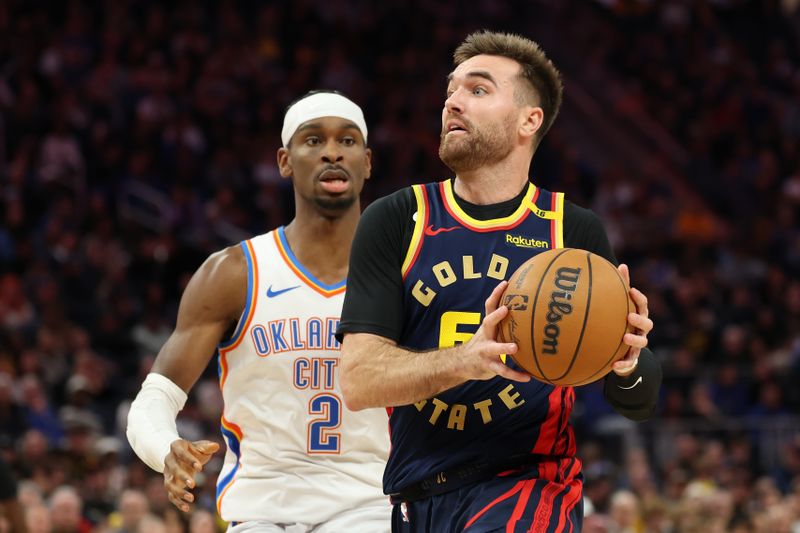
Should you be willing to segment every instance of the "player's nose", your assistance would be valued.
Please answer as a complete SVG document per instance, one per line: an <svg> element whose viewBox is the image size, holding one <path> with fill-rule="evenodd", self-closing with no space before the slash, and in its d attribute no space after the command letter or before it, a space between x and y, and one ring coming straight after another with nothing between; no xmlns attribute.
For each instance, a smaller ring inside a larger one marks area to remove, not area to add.
<svg viewBox="0 0 800 533"><path fill-rule="evenodd" d="M338 162L343 160L343 154L341 148L338 142L334 139L330 139L326 142L321 154L322 160L327 163L333 163Z"/></svg>
<svg viewBox="0 0 800 533"><path fill-rule="evenodd" d="M445 103L445 109L448 113L453 114L462 114L464 110L463 93L460 89L454 91L446 98Z"/></svg>

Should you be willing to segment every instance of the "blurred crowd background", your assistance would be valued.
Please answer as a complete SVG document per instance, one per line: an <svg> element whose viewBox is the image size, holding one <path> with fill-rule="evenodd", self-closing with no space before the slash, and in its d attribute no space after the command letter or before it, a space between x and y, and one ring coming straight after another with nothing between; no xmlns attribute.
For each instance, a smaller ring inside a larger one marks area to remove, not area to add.
<svg viewBox="0 0 800 533"><path fill-rule="evenodd" d="M631 265L633 283L647 294L656 327L649 339L664 368L663 395L653 420L637 425L620 418L603 402L600 384L579 388L574 420L586 477L587 532L800 532L800 58L800 14L793 0L553 0L448 2L439 0L214 1L78 1L0 0L0 454L17 480L17 492L30 532L208 532L224 530L214 510L215 463L200 484L195 511L183 516L167 502L161 479L132 455L124 436L127 408L173 325L179 297L193 271L210 252L289 221L294 209L290 183L280 177L275 163L284 106L312 88L339 89L364 107L374 156L373 179L366 185L365 203L409 184L450 177L437 156L441 109L453 48L473 29L515 31L540 42L564 74L566 104L533 161L532 180L596 211L604 221L619 259ZM183 437L220 440L220 399L214 362L195 388L178 424Z"/></svg>

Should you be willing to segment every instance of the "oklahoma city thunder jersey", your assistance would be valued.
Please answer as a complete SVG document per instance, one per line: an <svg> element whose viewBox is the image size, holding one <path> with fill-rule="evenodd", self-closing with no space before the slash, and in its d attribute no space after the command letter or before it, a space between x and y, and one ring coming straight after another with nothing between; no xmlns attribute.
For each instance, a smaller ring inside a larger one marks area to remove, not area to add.
<svg viewBox="0 0 800 533"><path fill-rule="evenodd" d="M399 345L418 350L448 347L468 341L484 318L484 302L498 283L509 278L520 265L532 256L548 249L563 247L563 194L549 192L530 184L519 207L506 218L482 221L472 218L456 204L451 180L413 187L417 207L414 230L402 267L404 294L404 323ZM535 381L520 383L497 377L486 381L470 381L413 405L390 409L392 451L384 478L384 490L390 494L458 465L506 459L515 454L531 454L558 457L575 456L574 436L568 420L574 399L574 390ZM509 357L506 363L518 369Z"/></svg>
<svg viewBox="0 0 800 533"><path fill-rule="evenodd" d="M320 524L348 509L389 503L381 491L381 479L388 453L387 413L380 408L354 412L345 409L339 383L340 345L334 337L340 317L346 282L330 285L319 282L294 257L281 228L241 243L248 267L248 302L232 338L219 346L219 375L224 404L221 426L227 449L217 485L217 508L226 521L264 520L278 523Z"/></svg>

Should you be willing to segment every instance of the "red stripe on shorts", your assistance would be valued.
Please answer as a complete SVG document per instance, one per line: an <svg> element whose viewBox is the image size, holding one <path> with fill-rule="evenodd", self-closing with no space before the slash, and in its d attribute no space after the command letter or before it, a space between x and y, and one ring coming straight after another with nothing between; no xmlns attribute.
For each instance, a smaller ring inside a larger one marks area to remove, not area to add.
<svg viewBox="0 0 800 533"><path fill-rule="evenodd" d="M520 496L509 521L507 522L506 529L506 533L513 533L515 526L521 517L528 503L530 496L535 484L536 480L529 480L524 482L524 486L521 492Z"/></svg>
<svg viewBox="0 0 800 533"><path fill-rule="evenodd" d="M567 485L567 491L562 501L561 511L557 527L557 531L565 531L565 525L566 521L569 521L569 530L573 531L574 525L569 517L570 514L582 496L581 484L578 480L574 480Z"/></svg>
<svg viewBox="0 0 800 533"><path fill-rule="evenodd" d="M529 531L534 532L542 532L547 530L551 517L553 509L553 502L555 497L560 490L557 483L547 482L546 486L542 490L540 500L538 505Z"/></svg>
<svg viewBox="0 0 800 533"><path fill-rule="evenodd" d="M482 509L469 520L465 526L464 530L468 528L473 524L490 509L495 505L509 498L521 490L522 490L525 483L524 481L520 481L508 491L497 498Z"/></svg>

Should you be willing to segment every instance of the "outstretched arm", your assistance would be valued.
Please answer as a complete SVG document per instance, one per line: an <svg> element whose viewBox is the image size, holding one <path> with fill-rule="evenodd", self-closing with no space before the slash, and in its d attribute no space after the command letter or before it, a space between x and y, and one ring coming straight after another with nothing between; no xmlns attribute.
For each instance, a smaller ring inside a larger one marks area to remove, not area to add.
<svg viewBox="0 0 800 533"><path fill-rule="evenodd" d="M211 255L195 273L182 296L175 329L158 354L151 373L147 377L129 412L127 434L132 447L139 457L153 469L164 473L166 486L170 500L180 509L188 511L188 502L193 501L193 495L185 490L194 487L194 476L218 449L218 444L207 441L191 442L181 439L177 433L175 418L185 403L189 391L208 364L225 332L241 315L247 295L247 268L242 247L236 246Z"/></svg>

